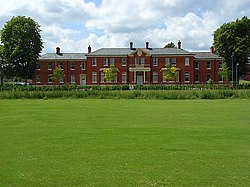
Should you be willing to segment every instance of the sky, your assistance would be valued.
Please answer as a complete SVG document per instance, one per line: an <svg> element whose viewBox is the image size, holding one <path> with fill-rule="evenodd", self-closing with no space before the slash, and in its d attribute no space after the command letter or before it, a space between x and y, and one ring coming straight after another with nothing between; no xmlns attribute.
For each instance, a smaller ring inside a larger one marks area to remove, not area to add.
<svg viewBox="0 0 250 187"><path fill-rule="evenodd" d="M13 17L20 15L30 17L40 25L42 40L44 41L42 54L50 52L55 52L55 47L60 47L62 52L86 52L89 45L92 47L92 51L106 47L128 47L131 40L136 48L144 48L147 41L152 48L161 48L172 41L176 46L179 39L182 43L182 48L191 51L208 51L213 42L213 32L223 24L240 19L244 16L250 17L250 0L0 0L0 29L2 29L5 23Z"/></svg>

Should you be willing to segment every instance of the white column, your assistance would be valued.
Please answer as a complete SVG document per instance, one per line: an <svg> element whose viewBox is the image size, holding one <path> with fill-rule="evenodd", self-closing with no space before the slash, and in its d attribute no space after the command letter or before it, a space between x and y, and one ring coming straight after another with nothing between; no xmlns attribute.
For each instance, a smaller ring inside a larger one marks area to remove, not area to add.
<svg viewBox="0 0 250 187"><path fill-rule="evenodd" d="M144 83L146 82L145 79L146 81L145 76L145 70L144 73L144 81L143 79Z"/></svg>

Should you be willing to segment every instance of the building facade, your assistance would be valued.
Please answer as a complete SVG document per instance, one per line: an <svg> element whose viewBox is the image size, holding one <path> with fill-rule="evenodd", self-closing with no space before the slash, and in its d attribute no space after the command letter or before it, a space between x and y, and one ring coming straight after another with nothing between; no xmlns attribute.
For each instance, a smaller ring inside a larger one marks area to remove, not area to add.
<svg viewBox="0 0 250 187"><path fill-rule="evenodd" d="M63 84L90 85L106 85L112 83L106 81L104 77L104 72L105 68L110 68L110 66L115 66L117 70L117 75L115 80L112 84L135 84L139 85L148 84L201 84L206 83L210 79L217 83L221 83L221 80L218 74L223 59L214 54L212 47L209 52L191 52L181 49L181 43L179 40L177 48L150 48L147 41L144 48L134 48L133 43L130 42L129 48L102 48L92 52L90 45L88 48L88 53L61 53L59 48L56 49L56 53L49 53L40 57L37 64L37 69L33 78L33 84L47 85L52 84L52 74L53 70L56 66L60 66L63 71L65 76L60 82ZM177 70L177 75L174 81L169 81L164 78L167 65L175 66Z"/></svg>

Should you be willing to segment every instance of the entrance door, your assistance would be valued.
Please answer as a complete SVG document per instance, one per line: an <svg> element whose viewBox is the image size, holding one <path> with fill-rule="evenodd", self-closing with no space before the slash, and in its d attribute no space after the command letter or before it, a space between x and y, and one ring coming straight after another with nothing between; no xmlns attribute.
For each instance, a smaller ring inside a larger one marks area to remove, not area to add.
<svg viewBox="0 0 250 187"><path fill-rule="evenodd" d="M86 86L86 74L81 74L80 77L80 85L82 86Z"/></svg>
<svg viewBox="0 0 250 187"><path fill-rule="evenodd" d="M137 85L143 85L143 76L142 75L138 75L137 78Z"/></svg>

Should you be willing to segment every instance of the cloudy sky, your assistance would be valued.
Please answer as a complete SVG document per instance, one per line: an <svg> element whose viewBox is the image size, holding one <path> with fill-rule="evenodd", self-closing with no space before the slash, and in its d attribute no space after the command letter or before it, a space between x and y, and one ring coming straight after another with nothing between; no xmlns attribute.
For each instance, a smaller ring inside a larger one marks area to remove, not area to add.
<svg viewBox="0 0 250 187"><path fill-rule="evenodd" d="M10 20L13 16L22 15L33 18L41 27L44 46L43 53L54 52L56 47L59 46L62 52L87 52L88 45L92 45L92 51L102 47L129 47L129 42L133 41L135 47L144 47L146 41L150 42L150 47L161 47L170 42L177 44L178 40L182 40L182 48L194 51L207 51L212 44L213 38L212 34L221 24L239 19L245 16L250 17L250 0L0 0L0 28L2 28L6 21Z"/></svg>

